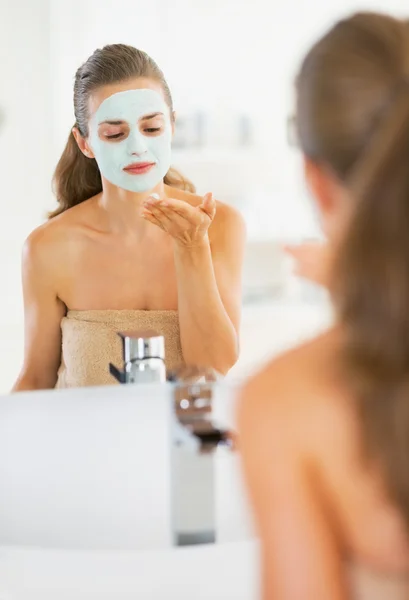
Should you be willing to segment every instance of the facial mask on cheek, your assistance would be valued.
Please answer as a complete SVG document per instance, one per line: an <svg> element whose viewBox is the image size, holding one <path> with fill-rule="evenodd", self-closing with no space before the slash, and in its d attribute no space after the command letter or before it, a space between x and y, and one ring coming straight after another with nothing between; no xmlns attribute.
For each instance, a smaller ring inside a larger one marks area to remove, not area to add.
<svg viewBox="0 0 409 600"><path fill-rule="evenodd" d="M109 97L100 105L92 120L90 128L90 144L102 176L114 185L132 192L145 192L152 189L163 180L171 165L171 126L169 108L159 93L149 89L138 89L120 92ZM105 121L125 121L129 127L129 135L124 139L119 141L101 140L98 134L98 126ZM154 113L162 113L164 117L164 131L159 135L145 135L140 129L139 118ZM131 174L122 169L133 163L156 163L146 174Z"/></svg>

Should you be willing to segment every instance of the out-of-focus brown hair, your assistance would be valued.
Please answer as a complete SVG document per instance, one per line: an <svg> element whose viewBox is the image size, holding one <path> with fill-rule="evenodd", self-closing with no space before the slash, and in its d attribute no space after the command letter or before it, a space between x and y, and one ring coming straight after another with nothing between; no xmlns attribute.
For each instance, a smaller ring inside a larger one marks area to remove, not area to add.
<svg viewBox="0 0 409 600"><path fill-rule="evenodd" d="M391 497L401 511L409 528L409 23L405 21L374 13L359 13L338 23L313 47L304 60L297 81L297 134L304 154L317 163L328 166L350 191L351 201L355 203L350 224L335 261L332 291L339 322L344 333L342 352L343 373L356 399L366 456L381 466Z"/></svg>
<svg viewBox="0 0 409 600"><path fill-rule="evenodd" d="M74 87L74 110L76 121L75 125L83 137L88 137L88 108L89 98L94 91L102 86L121 82L140 77L150 78L159 82L163 89L166 101L172 116L173 112L173 104L170 91L163 74L153 59L144 52L131 46L120 44L114 44L95 51L92 55L76 72ZM53 181L53 187L58 203L58 208L49 214L49 219L101 192L102 188L101 176L95 159L86 158L79 148L71 131L66 146L55 170ZM195 186L174 168L170 168L164 179L164 183L170 186L195 193Z"/></svg>

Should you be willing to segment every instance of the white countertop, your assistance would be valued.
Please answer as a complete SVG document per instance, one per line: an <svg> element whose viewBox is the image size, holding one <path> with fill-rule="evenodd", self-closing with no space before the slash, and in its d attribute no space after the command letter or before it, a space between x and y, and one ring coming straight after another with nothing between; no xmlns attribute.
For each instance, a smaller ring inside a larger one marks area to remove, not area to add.
<svg viewBox="0 0 409 600"><path fill-rule="evenodd" d="M216 544L185 548L139 552L92 552L0 547L0 600L259 600L257 543L249 541L229 544Z"/></svg>

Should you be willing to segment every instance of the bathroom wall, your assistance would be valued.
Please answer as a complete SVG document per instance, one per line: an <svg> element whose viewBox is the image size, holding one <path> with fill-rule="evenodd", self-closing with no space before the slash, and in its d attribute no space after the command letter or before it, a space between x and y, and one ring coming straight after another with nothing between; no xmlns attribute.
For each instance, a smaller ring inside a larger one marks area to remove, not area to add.
<svg viewBox="0 0 409 600"><path fill-rule="evenodd" d="M52 154L56 161L63 148L74 121L72 95L74 76L77 69L95 49L109 43L127 43L139 46L154 56L160 55L163 42L160 25L160 5L163 0L151 0L147 2L140 0L71 0L64 2L57 0L49 0L50 10L50 45L52 49L51 68L51 82L53 121Z"/></svg>
<svg viewBox="0 0 409 600"><path fill-rule="evenodd" d="M1 75L0 100L0 172L1 176L0 205L0 392L8 389L19 367L22 355L22 303L20 279L20 265L21 247L26 236L42 219L45 212L52 202L50 183L51 172L50 143L52 124L49 107L50 95L49 62L49 12L47 0L23 0L12 2L0 0L0 53Z"/></svg>
<svg viewBox="0 0 409 600"><path fill-rule="evenodd" d="M217 197L237 205L246 215L250 239L303 238L316 236L319 230L303 183L298 152L289 146L287 136L287 119L293 110L293 81L301 58L311 42L337 18L359 8L382 9L404 14L404 2L399 0L316 0L313 4L304 0L273 2L266 0L175 0L154 0L148 3L129 0L74 0L64 3L53 0L52 7L52 29L58 50L54 55L56 75L53 79L55 98L55 115L58 119L55 147L60 148L72 123L71 94L72 77L77 66L98 46L120 41L145 49L155 58L163 70L172 90L179 124L174 149L174 161L197 185L200 192L213 191ZM198 122L202 129L201 140L196 139Z"/></svg>

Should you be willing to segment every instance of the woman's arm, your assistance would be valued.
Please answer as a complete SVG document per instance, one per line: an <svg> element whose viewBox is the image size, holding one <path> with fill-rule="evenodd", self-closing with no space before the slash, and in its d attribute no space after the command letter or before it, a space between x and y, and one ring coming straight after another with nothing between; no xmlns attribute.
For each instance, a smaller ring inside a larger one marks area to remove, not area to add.
<svg viewBox="0 0 409 600"><path fill-rule="evenodd" d="M65 307L58 298L53 283L53 279L49 263L52 252L45 239L41 230L37 230L26 241L23 252L22 271L25 327L24 362L20 373L12 389L14 392L26 390L46 389L55 387L61 357L61 320L65 313Z"/></svg>
<svg viewBox="0 0 409 600"><path fill-rule="evenodd" d="M178 305L181 341L184 358L187 363L205 367L211 367L224 375L234 365L238 356L238 338L240 321L242 268L245 240L245 229L242 217L232 208L222 205L217 216L213 219L215 211L214 202L211 198L200 207L194 207L183 201L171 199L166 199L166 205L156 208L150 207L155 220L165 220L166 229L173 239L178 292ZM211 232L207 231L212 222Z"/></svg>
<svg viewBox="0 0 409 600"><path fill-rule="evenodd" d="M240 216L233 211L229 212L213 224L212 243L206 236L200 244L190 247L175 242L175 261L178 285L178 303L182 348L186 362L199 365L212 367L224 375L237 361L239 349L239 335L241 300L241 281L243 254L245 238L244 225Z"/></svg>
<svg viewBox="0 0 409 600"><path fill-rule="evenodd" d="M256 526L261 543L263 600L345 600L349 597L343 572L343 565L322 495L318 489L315 466L300 444L300 427L296 426L297 417L294 411L297 405L285 390L287 386L280 373L271 373L267 371L248 383L241 395L238 412L238 443L250 500L254 513Z"/></svg>

